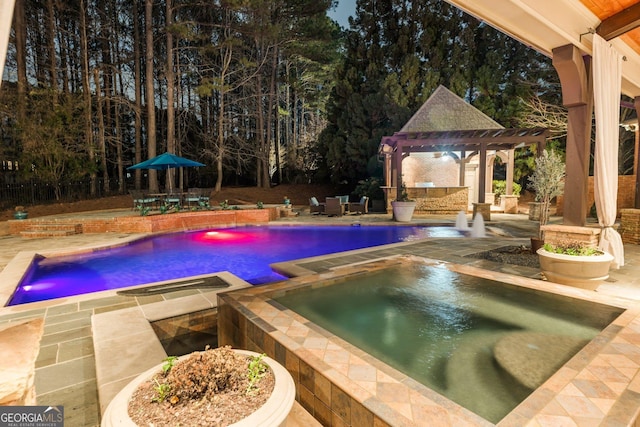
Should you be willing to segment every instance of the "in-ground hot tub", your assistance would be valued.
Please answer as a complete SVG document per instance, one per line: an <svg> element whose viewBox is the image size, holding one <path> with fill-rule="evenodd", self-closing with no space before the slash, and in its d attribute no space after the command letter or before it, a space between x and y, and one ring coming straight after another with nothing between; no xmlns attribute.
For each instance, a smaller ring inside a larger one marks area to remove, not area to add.
<svg viewBox="0 0 640 427"><path fill-rule="evenodd" d="M219 295L219 343L262 351L282 362L295 375L301 404L323 423L337 417L351 425L372 425L374 419L393 425L420 425L426 419L452 424L463 421L472 424L515 423L546 415L562 406L562 416L576 420L586 416L596 421L619 415L610 412L633 402L634 396L626 393L638 368L628 362L626 386L613 388L591 371L602 371L614 353L617 361L627 352L634 358L640 346L616 346L616 340L634 332L628 328L639 323L637 310L626 310L624 302L534 280L469 267L429 261L413 257L355 266L329 274L295 279L288 282ZM585 391L584 401L576 402L576 389ZM635 416L635 409L625 414L630 422ZM439 335L440 341L433 341L433 335ZM606 400L610 401L608 408L601 404Z"/></svg>

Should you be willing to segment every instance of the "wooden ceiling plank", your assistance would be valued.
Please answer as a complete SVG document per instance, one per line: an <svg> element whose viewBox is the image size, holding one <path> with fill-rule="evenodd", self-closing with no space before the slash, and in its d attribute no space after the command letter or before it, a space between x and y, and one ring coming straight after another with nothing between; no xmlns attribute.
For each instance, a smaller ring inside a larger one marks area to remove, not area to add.
<svg viewBox="0 0 640 427"><path fill-rule="evenodd" d="M637 3L603 20L596 30L597 33L607 41L620 36L640 26L640 2Z"/></svg>

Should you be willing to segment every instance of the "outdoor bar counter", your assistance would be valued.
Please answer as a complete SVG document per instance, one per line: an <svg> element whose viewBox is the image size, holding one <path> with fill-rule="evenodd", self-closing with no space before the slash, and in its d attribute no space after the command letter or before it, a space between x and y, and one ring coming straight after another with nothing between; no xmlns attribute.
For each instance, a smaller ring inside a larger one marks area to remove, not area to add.
<svg viewBox="0 0 640 427"><path fill-rule="evenodd" d="M459 187L413 186L407 186L406 188L409 199L416 201L415 213L432 214L457 214L460 210L467 211L468 207L468 187ZM391 201L396 200L396 187L381 187L385 193L387 202L387 211L391 212Z"/></svg>

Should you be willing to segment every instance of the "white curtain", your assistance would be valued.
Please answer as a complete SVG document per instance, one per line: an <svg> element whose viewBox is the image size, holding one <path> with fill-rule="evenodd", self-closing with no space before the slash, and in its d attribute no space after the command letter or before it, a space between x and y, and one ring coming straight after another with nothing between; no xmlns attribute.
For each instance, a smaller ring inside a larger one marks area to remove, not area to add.
<svg viewBox="0 0 640 427"><path fill-rule="evenodd" d="M4 68L10 33L12 23L15 0L0 0L0 82L1 84L1 79Z"/></svg>
<svg viewBox="0 0 640 427"><path fill-rule="evenodd" d="M621 81L622 57L611 45L598 35L594 33L593 44L593 78L596 133L594 172L594 186L595 200L599 224L602 229L600 236L599 248L613 255L612 268L618 268L624 265L624 248L621 237L613 227L616 218L617 204L619 128Z"/></svg>

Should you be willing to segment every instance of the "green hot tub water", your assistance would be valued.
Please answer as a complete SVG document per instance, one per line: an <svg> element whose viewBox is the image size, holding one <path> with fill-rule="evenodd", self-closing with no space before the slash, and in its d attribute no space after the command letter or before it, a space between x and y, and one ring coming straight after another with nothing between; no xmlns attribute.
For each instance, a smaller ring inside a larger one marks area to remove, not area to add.
<svg viewBox="0 0 640 427"><path fill-rule="evenodd" d="M457 273L441 266L417 265L406 268L393 268L329 285L292 291L275 300L421 383L492 422L498 422L533 391L531 382L542 382L534 374L549 376L576 353L621 313L620 309ZM501 357L495 357L499 347Z"/></svg>

